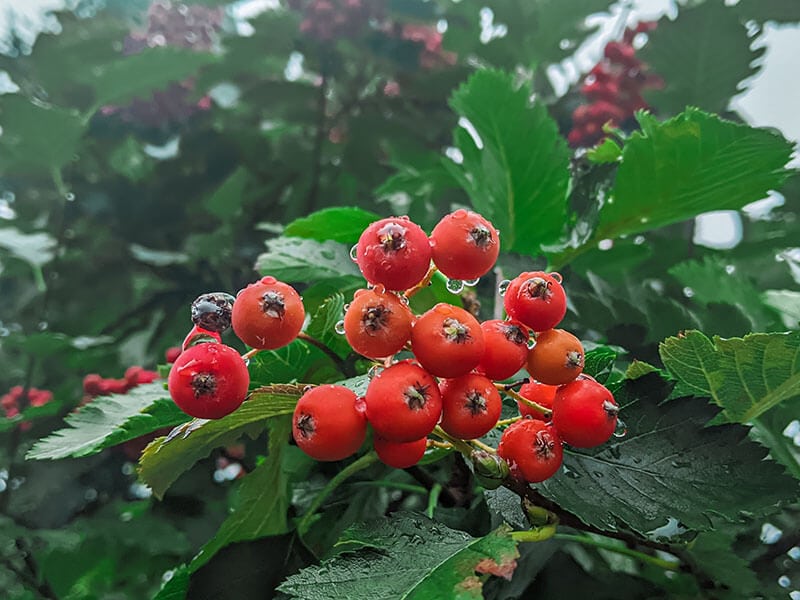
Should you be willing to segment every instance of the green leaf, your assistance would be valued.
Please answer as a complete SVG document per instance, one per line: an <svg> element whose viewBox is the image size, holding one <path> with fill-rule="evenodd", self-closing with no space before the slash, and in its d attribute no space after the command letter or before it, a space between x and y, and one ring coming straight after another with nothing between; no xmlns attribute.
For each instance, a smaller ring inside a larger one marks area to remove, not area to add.
<svg viewBox="0 0 800 600"><path fill-rule="evenodd" d="M564 456L565 471L538 485L541 492L586 523L607 530L629 529L645 534L665 524L669 518L674 518L685 527L702 531L714 527L709 517L715 515L730 521L738 521L745 514L762 515L774 512L781 504L795 500L798 492L796 483L785 475L781 466L771 460L764 460L767 451L747 438L748 429L739 425L705 426L718 409L700 399L686 398L663 403L671 387L654 373L626 383L615 395L621 407L620 417L627 423L627 435L596 448L566 450Z"/></svg>
<svg viewBox="0 0 800 600"><path fill-rule="evenodd" d="M794 0L741 0L734 8L743 20L748 20L752 19L760 22L769 21L774 21L780 23L793 23L800 22L800 4Z"/></svg>
<svg viewBox="0 0 800 600"><path fill-rule="evenodd" d="M224 220L228 220L239 212L245 197L245 190L250 180L250 173L244 168L240 167L233 172L214 192L204 203L207 210L212 214Z"/></svg>
<svg viewBox="0 0 800 600"><path fill-rule="evenodd" d="M727 109L730 99L744 88L741 82L757 73L759 66L758 59L762 57L767 48L752 48L753 40L735 10L724 6L722 0L709 0L697 6L682 9L675 21L660 20L657 28L649 34L649 41L640 52L641 59L666 82L664 89L652 91L646 95L650 103L662 113L677 114L687 106L695 106L711 112L722 112Z"/></svg>
<svg viewBox="0 0 800 600"><path fill-rule="evenodd" d="M710 339L698 331L690 331L679 337L668 338L658 347L665 366L680 383L675 392L710 397L723 410L714 422L749 422L777 405L800 397L800 332L763 334L751 334L741 338L724 339L717 337Z"/></svg>
<svg viewBox="0 0 800 600"><path fill-rule="evenodd" d="M2 131L0 138L0 147L6 156L0 157L0 173L8 173L12 170L26 172L30 171L58 169L72 160L85 129L86 124L76 112L42 104L36 104L17 94L7 94L0 97L0 124Z"/></svg>
<svg viewBox="0 0 800 600"><path fill-rule="evenodd" d="M680 115L660 124L645 112L636 114L643 130L632 134L625 145L611 199L602 207L597 235L601 239L642 232L691 218L703 212L725 209L738 209L748 203L765 197L768 190L778 188L789 174L784 168L792 152L792 144L777 134L724 120L695 109L689 109Z"/></svg>
<svg viewBox="0 0 800 600"><path fill-rule="evenodd" d="M302 387L294 385L276 385L258 389L234 412L221 419L208 421L195 420L174 431L168 436L156 439L144 450L139 463L139 475L152 489L155 496L160 499L175 480L198 461L208 456L213 449L234 443L247 433L253 439L266 427L266 420L273 417L292 413L298 398L303 394Z"/></svg>
<svg viewBox="0 0 800 600"><path fill-rule="evenodd" d="M141 53L126 56L120 55L114 60L89 68L78 68L73 71L74 80L88 85L93 89L96 105L112 103L122 103L137 97L146 96L172 83L186 79L196 73L199 68L217 60L214 54L172 47L145 48Z"/></svg>
<svg viewBox="0 0 800 600"><path fill-rule="evenodd" d="M307 329L307 334L317 340L322 342L339 356L343 358L353 352L345 337L335 331L336 324L343 318L345 302L343 294L335 294L326 299L320 306L312 318Z"/></svg>
<svg viewBox="0 0 800 600"><path fill-rule="evenodd" d="M380 215L355 207L331 207L313 213L305 217L298 219L287 225L285 231L286 235L323 241L330 240L351 245L356 243L364 229L373 222L380 219Z"/></svg>
<svg viewBox="0 0 800 600"><path fill-rule="evenodd" d="M310 281L333 278L347 275L361 278L360 271L350 258L348 246L332 241L323 242L295 237L278 237L267 242L268 251L260 255L256 262L256 270L265 275L270 275L282 281Z"/></svg>
<svg viewBox="0 0 800 600"><path fill-rule="evenodd" d="M691 543L689 553L693 560L703 572L718 582L723 584L728 588L736 591L737 596L751 598L758 592L760 585L757 577L750 567L749 563L733 551L732 546L735 540L730 536L718 531L699 534Z"/></svg>
<svg viewBox="0 0 800 600"><path fill-rule="evenodd" d="M763 295L763 302L779 312L785 326L791 329L797 329L800 323L800 292L789 290L766 290Z"/></svg>
<svg viewBox="0 0 800 600"><path fill-rule="evenodd" d="M634 360L627 369L625 375L625 379L634 380L649 374L659 372L658 368L644 361Z"/></svg>
<svg viewBox="0 0 800 600"><path fill-rule="evenodd" d="M185 600L188 592L190 576L189 566L182 565L171 572L169 579L165 581L161 588L154 598L154 600Z"/></svg>
<svg viewBox="0 0 800 600"><path fill-rule="evenodd" d="M777 316L761 299L758 287L744 274L733 275L727 272L725 261L718 257L707 256L703 261L692 260L679 263L671 267L668 272L679 280L682 285L692 290L692 299L707 305L711 303L724 303L736 306L751 320L753 330L762 331L775 328L777 324Z"/></svg>
<svg viewBox="0 0 800 600"><path fill-rule="evenodd" d="M288 532L287 513L289 506L289 498L286 478L282 471L282 456L292 429L292 422L290 416L269 419L269 450L265 461L243 479L238 492L237 505L223 523L213 538L205 544L190 564L190 572L195 571L210 560L213 555L228 544L284 533Z"/></svg>
<svg viewBox="0 0 800 600"><path fill-rule="evenodd" d="M604 346L599 346L586 352L584 359L584 367L583 372L594 377L599 383L605 383L613 371L613 366L617 356L617 352L611 348Z"/></svg>
<svg viewBox="0 0 800 600"><path fill-rule="evenodd" d="M291 597L309 600L379 600L425 599L443 598L462 600L482 598L482 581L479 575L490 573L511 578L518 555L516 545L504 527L482 538L475 538L418 515L401 513L380 520L356 525L347 530L337 545L345 551L317 566L311 566L288 578L278 589Z"/></svg>
<svg viewBox="0 0 800 600"><path fill-rule="evenodd" d="M588 151L587 155L590 161L594 163L614 163L619 161L622 157L622 149L618 143L611 137L606 137L602 142Z"/></svg>
<svg viewBox="0 0 800 600"><path fill-rule="evenodd" d="M173 426L187 421L189 417L178 408L165 392L163 382L139 385L124 395L114 395L98 397L65 418L66 428L57 431L38 441L27 454L27 458L37 460L87 456L99 452L105 448L120 444L165 427Z"/></svg>
<svg viewBox="0 0 800 600"><path fill-rule="evenodd" d="M566 195L569 178L569 152L556 124L549 116L543 102L530 104L530 89L515 86L512 76L499 71L481 70L472 75L451 97L450 104L457 113L471 123L481 140L482 149L462 127L454 133L455 143L463 155L463 164L446 163L453 175L469 196L475 209L489 219L500 232L503 250L529 254L537 253L543 245L560 240L567 215Z"/></svg>
<svg viewBox="0 0 800 600"><path fill-rule="evenodd" d="M309 344L302 340L296 340L288 345L276 350L260 351L251 358L249 366L251 389L279 383L290 383L301 380L313 364L316 356Z"/></svg>

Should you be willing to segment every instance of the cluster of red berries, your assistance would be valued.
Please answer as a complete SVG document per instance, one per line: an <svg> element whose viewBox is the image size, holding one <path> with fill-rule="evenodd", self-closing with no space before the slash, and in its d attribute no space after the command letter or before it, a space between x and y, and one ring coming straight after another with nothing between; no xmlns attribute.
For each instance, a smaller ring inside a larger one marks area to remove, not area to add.
<svg viewBox="0 0 800 600"><path fill-rule="evenodd" d="M119 379L111 378L104 378L98 374L89 374L85 376L83 381L84 403L95 397L116 394L124 394L140 384L151 383L159 377L157 372L145 369L140 366L131 366L126 371L123 377Z"/></svg>
<svg viewBox="0 0 800 600"><path fill-rule="evenodd" d="M573 146L591 146L604 137L603 126L608 123L617 128L637 111L648 107L641 93L647 89L655 89L663 86L663 80L656 75L647 72L647 66L637 58L633 42L636 35L649 32L656 27L657 22L641 22L635 28L626 28L622 41L613 41L606 44L604 51L604 59L595 65L586 76L580 91L591 103L578 106L573 113L573 127L568 136L569 143Z"/></svg>
<svg viewBox="0 0 800 600"><path fill-rule="evenodd" d="M53 392L46 390L42 390L35 388L28 388L26 396L28 402L23 402L24 388L18 385L13 387L5 394L0 399L0 407L3 411L6 418L12 418L18 416L23 408L28 406L35 407L42 406L49 403L53 398ZM26 431L31 427L31 423L27 421L23 421L19 426L21 430Z"/></svg>
<svg viewBox="0 0 800 600"><path fill-rule="evenodd" d="M382 17L384 10L383 3L372 0L289 0L289 6L294 10L301 12L303 16L300 26L300 32L310 36L322 42L327 42L335 39L355 37L368 27L370 21Z"/></svg>
<svg viewBox="0 0 800 600"><path fill-rule="evenodd" d="M498 231L478 213L460 209L442 218L429 236L407 217L391 217L374 222L364 230L351 255L370 286L355 293L338 327L356 352L383 366L371 379L363 399L347 387L330 384L310 387L298 401L293 418L293 436L298 446L311 457L325 461L341 460L359 451L371 425L376 454L387 465L404 469L421 460L432 432L453 445L480 438L498 425L502 408L501 391L518 400L521 415L506 422L497 452L516 477L535 483L553 475L561 465L563 441L579 448L602 444L615 432L618 408L610 391L583 372L584 354L580 341L568 332L555 328L565 315L567 303L560 276L539 271L525 272L502 285L507 319L480 322L466 309L441 302L418 317L411 311L408 298L429 283L436 269L451 280L473 284L494 267L500 247ZM284 347L300 335L306 317L302 299L293 287L268 276L242 289L235 298L225 293L202 294L192 305L193 328L169 374L169 390L178 407L196 418L219 418L237 409L248 395L249 375L244 357L221 342L220 333L231 326L238 337L256 351ZM515 392L516 384L501 384L525 367L532 379ZM407 351L414 357L394 360L396 354Z"/></svg>

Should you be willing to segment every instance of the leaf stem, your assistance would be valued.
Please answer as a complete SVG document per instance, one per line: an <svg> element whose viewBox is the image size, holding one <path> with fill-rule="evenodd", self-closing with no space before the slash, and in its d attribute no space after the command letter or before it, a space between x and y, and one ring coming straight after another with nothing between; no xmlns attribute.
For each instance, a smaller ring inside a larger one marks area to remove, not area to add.
<svg viewBox="0 0 800 600"><path fill-rule="evenodd" d="M367 468L379 460L375 451L370 451L343 469L333 477L317 495L312 502L309 508L297 524L297 531L302 537L307 532L311 524L312 519L317 511L328 497L348 478L358 472Z"/></svg>
<svg viewBox="0 0 800 600"><path fill-rule="evenodd" d="M426 512L427 518L433 519L434 512L443 488L441 484L437 482L434 485L429 494L428 498L428 502Z"/></svg>
<svg viewBox="0 0 800 600"><path fill-rule="evenodd" d="M513 417L506 419L499 420L496 425L496 427L504 426L509 425L513 423L522 419L522 417L520 416L515 416L517 417Z"/></svg>
<svg viewBox="0 0 800 600"><path fill-rule="evenodd" d="M497 453L496 449L484 443L477 439L469 440L469 443L478 448L482 450L493 454Z"/></svg>
<svg viewBox="0 0 800 600"><path fill-rule="evenodd" d="M451 443L453 447L466 457L470 457L474 449L465 441L451 436L444 431L438 424L433 431L434 434Z"/></svg>
<svg viewBox="0 0 800 600"><path fill-rule="evenodd" d="M614 544L585 535L581 535L561 533L555 533L554 538L559 540L576 542L584 545L606 550L619 554L631 557L645 563L671 571L676 571L680 569L680 562L664 559L637 551L627 547Z"/></svg>
<svg viewBox="0 0 800 600"><path fill-rule="evenodd" d="M517 531L511 531L511 537L514 541L521 542L539 542L547 540L557 535L556 533L557 525L554 524L533 528L529 530Z"/></svg>

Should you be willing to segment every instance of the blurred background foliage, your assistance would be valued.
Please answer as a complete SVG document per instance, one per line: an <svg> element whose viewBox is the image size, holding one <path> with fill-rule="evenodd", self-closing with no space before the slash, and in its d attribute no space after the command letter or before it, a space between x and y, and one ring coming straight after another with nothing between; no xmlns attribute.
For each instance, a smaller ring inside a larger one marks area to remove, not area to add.
<svg viewBox="0 0 800 600"><path fill-rule="evenodd" d="M24 417L0 419L0 584L7 598L149 598L215 532L236 499L236 477L256 468L265 438L216 451L181 478L160 503L136 479L134 463L143 446L128 445L81 459L52 463L22 462L33 441L51 431L85 398L81 380L90 372L119 379L132 364L154 369L188 331L190 300L207 290L235 291L256 277L255 262L271 239L270 255L308 257L303 249L281 246L283 233L314 240L314 222L296 220L328 207L355 206L379 215L407 214L429 232L441 215L457 206L478 204L482 189L471 189L463 123L470 99L452 95L476 68L503 69L517 85L529 85L566 140L577 108L588 102L578 82L560 74L584 70L570 57L598 31L598 14L614 25L602 42L620 39L626 24L636 25L632 5L598 0L461 0L288 0L284 2L108 2L79 2L51 16L53 30L31 40L12 19L0 66L4 94L0 96L0 258L3 303L0 307L0 392L19 386L53 391L53 399L40 407L24 399L18 405ZM538 252L533 231L530 252L502 254L497 275L476 287L482 317L495 312L494 288L504 275L550 264L562 269L572 302L565 325L583 339L616 347L624 364L634 359L659 362L657 342L688 327L723 336L798 328L800 299L800 179L792 177L766 200L720 219L735 226L731 240L704 241L698 231L706 216L611 239L595 239L598 197L608 191L616 165L592 160L580 149L571 160L570 209L553 217L551 243ZM734 6L709 0L673 4L656 29L635 38L640 57L664 83L644 91L644 102L660 120L674 116L690 105L744 122L730 101L762 67L764 50L758 44L767 23L793 26L800 18L797 2L743 0ZM513 598L531 584L541 598L581 595L620 597L620 586L631 586L625 597L652 597L681 593L659 574L635 578L624 574L628 566L596 552L553 542L521 570L528 577L487 588L491 598ZM243 590L264 594L305 558L287 550L290 537L231 545L194 575L190 597L222 597L218 574L233 569ZM758 542L765 524L729 532L770 593L789 594L778 578L788 569L786 555L800 540L795 510L787 509L771 526L786 533L769 546ZM353 487L320 547L330 546L345 526L396 507L397 498L383 488ZM323 259L293 268L311 314L332 291L348 294L360 284L353 272L319 276ZM290 448L284 464L296 484L294 503L324 484L331 471L315 470ZM481 534L488 519L485 503L436 510L438 519ZM796 458L795 416L789 407L764 422L762 430ZM271 379L325 380L325 358L286 359L294 368L269 374ZM320 237L348 244L360 229L346 218ZM628 114L618 124L623 135L638 126ZM265 557L272 553L284 568L264 571ZM421 296L421 303L443 293L439 286ZM512 144L536 146L521 135Z"/></svg>

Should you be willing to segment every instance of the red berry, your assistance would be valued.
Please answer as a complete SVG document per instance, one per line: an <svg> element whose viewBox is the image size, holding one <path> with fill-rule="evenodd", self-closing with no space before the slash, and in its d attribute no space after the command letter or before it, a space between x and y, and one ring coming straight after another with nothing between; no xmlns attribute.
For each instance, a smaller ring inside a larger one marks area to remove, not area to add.
<svg viewBox="0 0 800 600"><path fill-rule="evenodd" d="M520 323L514 321L494 320L489 320L481 323L481 328L484 339L484 350L476 370L492 380L500 380L509 378L523 368L527 359L529 334L527 328Z"/></svg>
<svg viewBox="0 0 800 600"><path fill-rule="evenodd" d="M130 385L134 386L142 384L151 383L157 379L159 374L154 371L147 370L139 366L132 366L127 369L124 375L124 377Z"/></svg>
<svg viewBox="0 0 800 600"><path fill-rule="evenodd" d="M471 280L479 278L490 270L494 265L499 253L500 246L498 233L490 222L475 212L459 209L441 219L432 232L430 239L433 262L440 271L449 278L459 280Z"/></svg>
<svg viewBox="0 0 800 600"><path fill-rule="evenodd" d="M601 384L590 378L581 378L560 387L556 393L553 405L553 424L564 442L579 448L589 448L603 444L612 436L617 424L618 406L610 391Z"/></svg>
<svg viewBox="0 0 800 600"><path fill-rule="evenodd" d="M453 378L466 374L477 366L483 354L485 345L482 331L479 323L472 314L461 308L445 303L439 303L418 318L413 327L411 338L412 350L420 364L434 376Z"/></svg>
<svg viewBox="0 0 800 600"><path fill-rule="evenodd" d="M612 62L621 64L628 67L638 66L640 62L635 55L635 50L631 45L620 42L609 42L605 47L604 54L607 59Z"/></svg>
<svg viewBox="0 0 800 600"><path fill-rule="evenodd" d="M440 384L440 390L442 397L442 413L441 426L444 431L453 436L462 439L474 439L483 436L496 425L502 411L502 400L498 391L490 380L479 374L468 374L458 378L446 380Z"/></svg>
<svg viewBox="0 0 800 600"><path fill-rule="evenodd" d="M604 100L598 100L591 105L589 109L591 118L602 125L609 121L618 123L625 119L625 112L615 104Z"/></svg>
<svg viewBox="0 0 800 600"><path fill-rule="evenodd" d="M9 393L7 393L0 398L0 406L7 410L12 408L16 408L18 406L18 402L17 398L13 395Z"/></svg>
<svg viewBox="0 0 800 600"><path fill-rule="evenodd" d="M582 372L584 364L584 353L582 345L577 337L564 330L554 329L538 333L535 346L529 352L527 362L527 369L531 376L538 381L550 385L558 385L565 384L573 380Z"/></svg>
<svg viewBox="0 0 800 600"><path fill-rule="evenodd" d="M504 296L504 303L506 311L510 316L537 332L548 330L554 327L562 320L566 313L566 296L561 283L561 279L540 271L522 273L509 284Z"/></svg>
<svg viewBox="0 0 800 600"><path fill-rule="evenodd" d="M191 347L184 351L172 366L168 380L168 386L171 397L181 410L194 417L208 419L218 419L236 410L244 400L248 392L249 374L244 361L237 351L230 347L219 343L203 343Z"/></svg>
<svg viewBox="0 0 800 600"><path fill-rule="evenodd" d="M377 289L363 289L357 291L344 316L344 329L346 338L355 351L364 356L371 358L380 358L390 356L401 350L411 336L413 315L407 305L403 303L397 295Z"/></svg>
<svg viewBox="0 0 800 600"><path fill-rule="evenodd" d="M42 406L50 402L53 398L53 394L51 391L43 390L39 390L34 388L29 391L29 405L35 407Z"/></svg>
<svg viewBox="0 0 800 600"><path fill-rule="evenodd" d="M534 381L530 381L519 388L519 395L540 405L548 409L552 409L553 401L558 387ZM519 411L522 416L544 421L544 415L539 411L523 403L518 401L518 405Z"/></svg>
<svg viewBox="0 0 800 600"><path fill-rule="evenodd" d="M293 418L293 435L298 447L311 457L321 461L334 461L341 460L357 452L365 439L367 423L363 409L355 393L346 387L337 385L322 385L308 390L297 403Z"/></svg>
<svg viewBox="0 0 800 600"><path fill-rule="evenodd" d="M396 468L407 468L417 464L422 458L425 452L427 444L427 438L424 437L418 440L407 442L392 442L380 437L376 435L373 440L373 446L380 460L387 465Z"/></svg>
<svg viewBox="0 0 800 600"><path fill-rule="evenodd" d="M404 290L412 287L424 278L430 265L431 253L428 237L421 228L406 217L392 217L377 221L368 226L360 236L357 246L356 260L363 275L372 284L380 284L389 290Z"/></svg>
<svg viewBox="0 0 800 600"><path fill-rule="evenodd" d="M503 433L497 449L498 455L507 461L512 474L528 482L535 483L543 481L547 479L557 472L562 463L563 455L562 443L556 430L551 426L539 420L523 419L512 424Z"/></svg>
<svg viewBox="0 0 800 600"><path fill-rule="evenodd" d="M233 306L232 315L232 323L234 331L239 338L252 348L261 349L275 349L286 345L293 341L301 331L305 317L305 312L301 298L294 288L271 277L267 276L239 291Z"/></svg>
<svg viewBox="0 0 800 600"><path fill-rule="evenodd" d="M411 442L427 436L434 428L439 420L442 410L442 400L437 384L433 377L419 366L408 361L403 361L386 369L376 376L369 384L365 398L367 418L376 433L387 440L394 442Z"/></svg>
<svg viewBox="0 0 800 600"><path fill-rule="evenodd" d="M171 347L166 350L165 355L165 359L168 364L174 363L177 359L181 352L182 351L180 347L174 346L176 347Z"/></svg>
<svg viewBox="0 0 800 600"><path fill-rule="evenodd" d="M595 82L587 83L581 87L581 93L591 100L599 100L614 101L619 95L619 87L614 81L596 81Z"/></svg>

